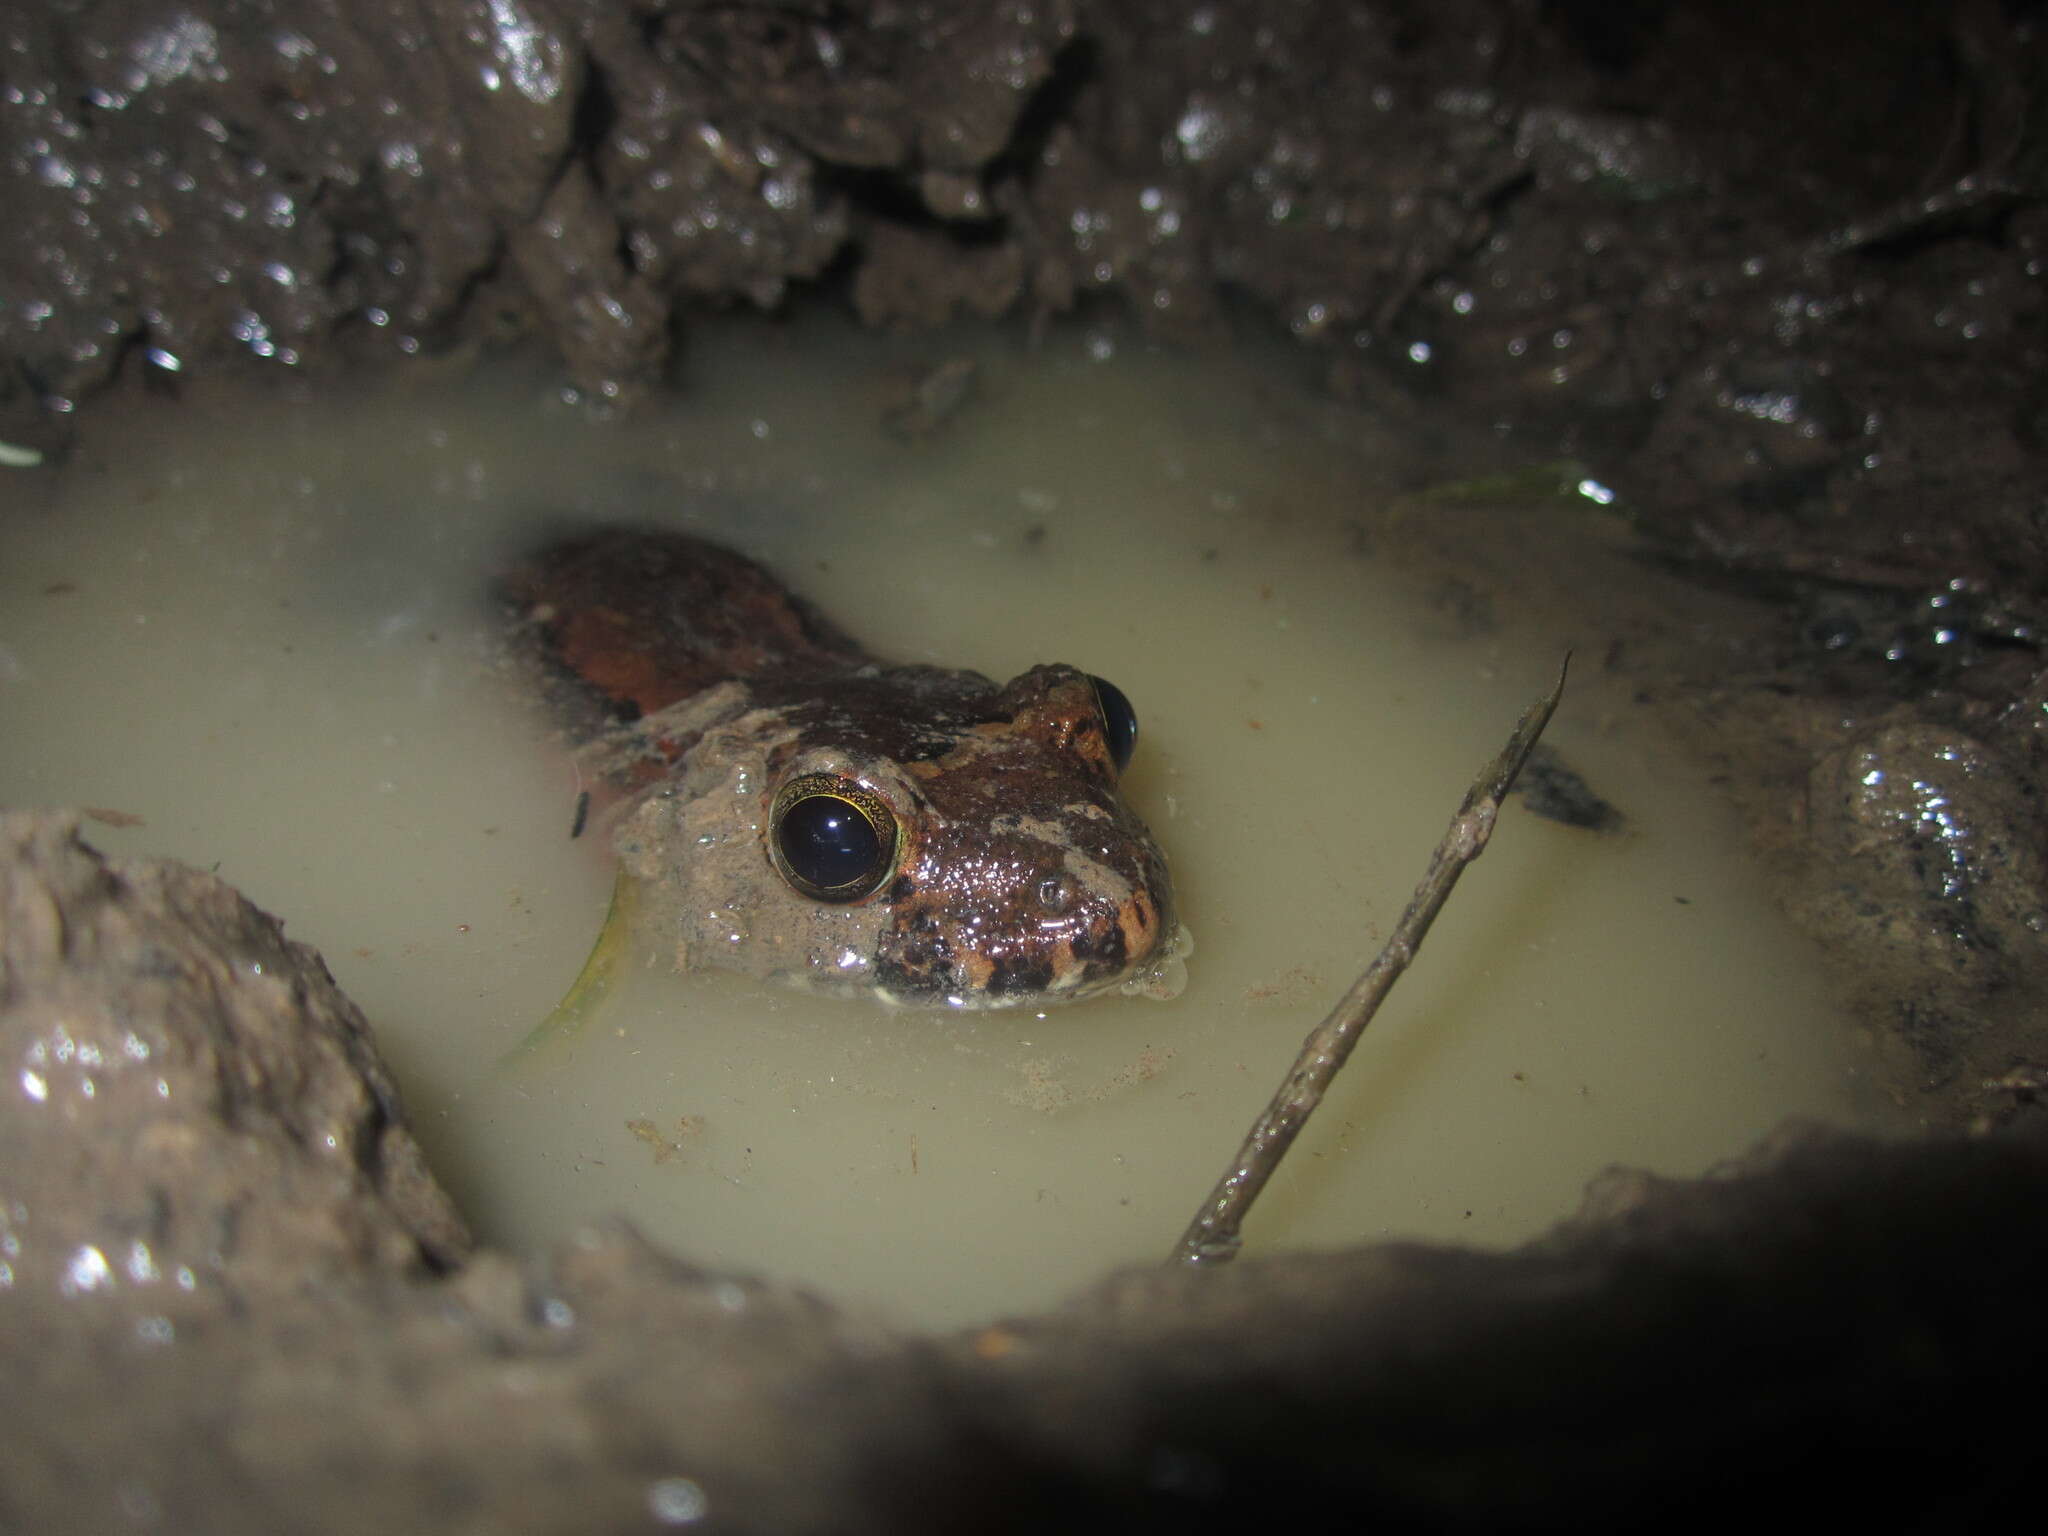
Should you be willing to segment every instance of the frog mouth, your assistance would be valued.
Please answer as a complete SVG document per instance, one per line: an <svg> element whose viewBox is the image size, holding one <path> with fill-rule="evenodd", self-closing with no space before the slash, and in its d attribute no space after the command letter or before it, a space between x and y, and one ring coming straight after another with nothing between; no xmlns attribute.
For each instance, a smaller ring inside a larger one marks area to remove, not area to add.
<svg viewBox="0 0 2048 1536"><path fill-rule="evenodd" d="M1052 920L997 945L980 942L973 922L950 921L914 908L903 911L885 935L875 968L876 989L889 1001L908 1007L995 1008L1074 1001L1122 987L1155 969L1178 930L1167 902L1140 886L1114 906Z"/></svg>

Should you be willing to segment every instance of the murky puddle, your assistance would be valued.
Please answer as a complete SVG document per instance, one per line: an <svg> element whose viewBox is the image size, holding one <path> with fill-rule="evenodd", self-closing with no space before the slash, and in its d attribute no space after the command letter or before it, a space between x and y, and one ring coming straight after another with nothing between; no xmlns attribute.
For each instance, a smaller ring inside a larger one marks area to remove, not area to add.
<svg viewBox="0 0 2048 1536"><path fill-rule="evenodd" d="M530 375L363 401L187 394L97 424L62 480L14 474L0 544L0 802L94 806L100 846L214 866L313 943L375 1022L433 1159L486 1239L524 1248L615 1210L694 1261L777 1273L932 1326L1044 1306L1113 1265L1162 1257L1309 1029L1378 945L1471 775L1555 672L1560 636L1461 619L1429 581L1376 555L1393 485L1462 478L1485 464L1459 450L1422 464L1404 434L1310 396L1287 353L1158 354L1110 327L1059 329L1036 351L996 333L882 342L836 324L737 320L693 331L683 393L627 424L592 423ZM641 967L583 1036L509 1072L499 1063L563 993L596 932L611 882L601 846L570 839L576 770L505 659L486 583L506 557L567 520L673 521L766 561L879 655L1011 674L1048 659L1108 675L1135 700L1144 730L1126 788L1165 845L1197 944L1183 996L966 1016L899 1012ZM1252 1250L1396 1236L1508 1243L1552 1223L1608 1162L1693 1173L1795 1112L1846 1122L1877 1115L1859 1047L1739 854L1744 839L1692 763L1630 722L1627 701L1584 668L1548 740L1627 820L1599 835L1513 809L1246 1232ZM905 443L881 423L917 371L958 355L979 363L970 401L936 433Z"/></svg>

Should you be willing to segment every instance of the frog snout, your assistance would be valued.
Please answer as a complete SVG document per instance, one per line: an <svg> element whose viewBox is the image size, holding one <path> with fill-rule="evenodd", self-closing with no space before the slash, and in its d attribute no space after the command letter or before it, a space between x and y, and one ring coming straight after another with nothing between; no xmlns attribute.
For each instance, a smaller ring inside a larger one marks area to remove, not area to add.
<svg viewBox="0 0 2048 1536"><path fill-rule="evenodd" d="M960 1007L1028 1006L1077 999L1115 987L1156 962L1174 928L1173 902L1163 860L1148 839L1105 837L1097 816L1084 823L1089 837L1038 838L1033 828L1007 828L1001 840L945 839L926 825L916 868L885 891L889 919L878 945L878 981L897 999L925 998Z"/></svg>
<svg viewBox="0 0 2048 1536"><path fill-rule="evenodd" d="M1162 878L1109 891L1091 891L1085 882L1068 874L1041 879L1036 894L1036 944L1050 973L1045 990L1062 993L1094 991L1151 962L1160 951L1169 926L1171 898Z"/></svg>

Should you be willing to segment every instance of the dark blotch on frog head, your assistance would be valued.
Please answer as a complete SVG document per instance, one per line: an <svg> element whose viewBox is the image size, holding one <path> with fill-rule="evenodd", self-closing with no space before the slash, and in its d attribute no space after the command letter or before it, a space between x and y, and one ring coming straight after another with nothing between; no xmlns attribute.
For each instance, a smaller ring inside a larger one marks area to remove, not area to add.
<svg viewBox="0 0 2048 1536"><path fill-rule="evenodd" d="M1125 958L1126 943L1120 927L1077 937L1072 944L1077 959L1108 965L1120 965Z"/></svg>
<svg viewBox="0 0 2048 1536"><path fill-rule="evenodd" d="M1054 968L1051 960L1037 959L1009 958L996 963L986 989L992 995L1001 996L1044 993L1051 987L1054 977Z"/></svg>

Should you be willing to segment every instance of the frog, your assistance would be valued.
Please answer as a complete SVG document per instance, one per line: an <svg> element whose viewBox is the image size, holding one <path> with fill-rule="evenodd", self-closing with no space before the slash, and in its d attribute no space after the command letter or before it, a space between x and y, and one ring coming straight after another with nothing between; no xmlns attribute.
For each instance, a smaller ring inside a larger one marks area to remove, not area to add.
<svg viewBox="0 0 2048 1536"><path fill-rule="evenodd" d="M1134 706L1112 682L1067 664L1038 664L1001 684L976 671L881 661L758 562L724 545L673 529L608 525L561 534L513 565L498 581L519 638L575 742L580 770L605 801L594 816L633 891L636 926L670 948L679 971L730 970L769 982L911 1008L1041 1008L1117 992L1166 998L1181 988L1187 942L1162 849L1119 791L1138 739Z"/></svg>

